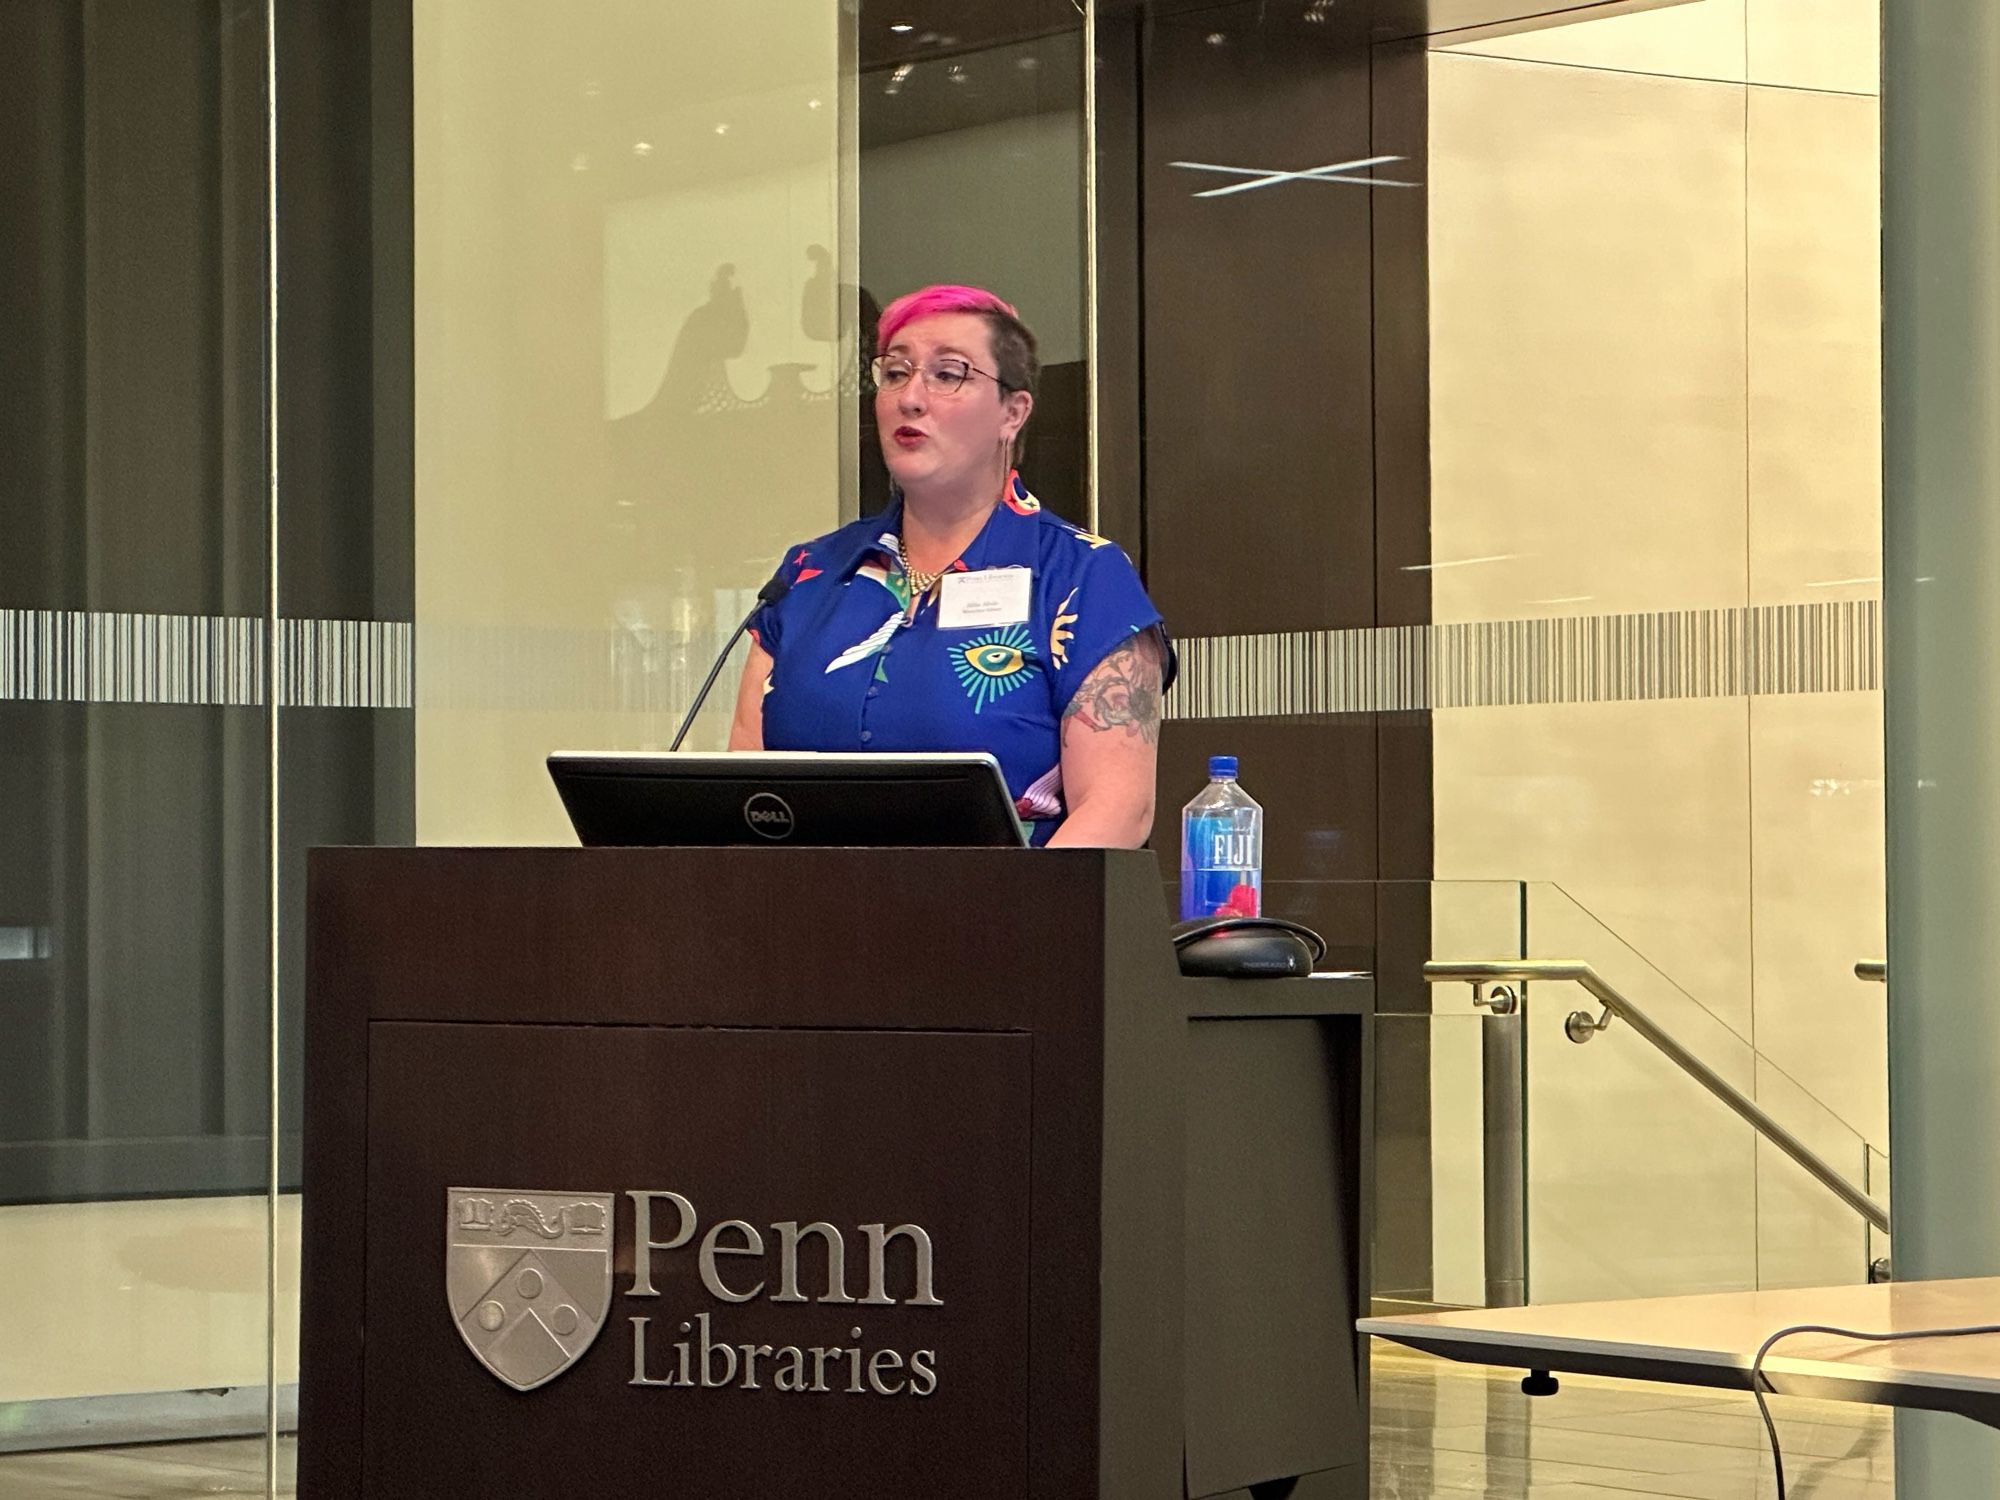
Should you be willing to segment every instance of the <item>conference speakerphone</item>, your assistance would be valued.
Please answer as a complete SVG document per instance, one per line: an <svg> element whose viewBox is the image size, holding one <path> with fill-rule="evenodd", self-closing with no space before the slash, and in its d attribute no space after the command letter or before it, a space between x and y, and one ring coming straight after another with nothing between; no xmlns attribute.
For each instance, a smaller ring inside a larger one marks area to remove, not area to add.
<svg viewBox="0 0 2000 1500"><path fill-rule="evenodd" d="M563 752L549 754L547 767L580 841L584 846L644 846L1023 847L1029 842L996 759L987 753L637 752Z"/></svg>

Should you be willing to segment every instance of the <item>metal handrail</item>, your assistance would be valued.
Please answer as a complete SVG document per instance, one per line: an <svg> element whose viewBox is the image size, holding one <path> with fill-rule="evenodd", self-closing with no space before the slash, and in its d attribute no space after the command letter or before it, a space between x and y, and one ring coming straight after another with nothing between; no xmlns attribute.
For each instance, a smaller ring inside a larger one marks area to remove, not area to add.
<svg viewBox="0 0 2000 1500"><path fill-rule="evenodd" d="M1888 975L1886 960L1861 960L1855 964L1854 971L1858 979L1886 984Z"/></svg>
<svg viewBox="0 0 2000 1500"><path fill-rule="evenodd" d="M1572 1040L1585 1041L1617 1016L1879 1231L1889 1233L1888 1212L1747 1096L1655 1023L1644 1010L1605 981L1588 962L1577 960L1463 960L1427 962L1423 971L1426 983L1470 982L1477 1002L1484 983L1576 982L1604 1006L1604 1014L1594 1022L1583 1012L1571 1013L1565 1028Z"/></svg>

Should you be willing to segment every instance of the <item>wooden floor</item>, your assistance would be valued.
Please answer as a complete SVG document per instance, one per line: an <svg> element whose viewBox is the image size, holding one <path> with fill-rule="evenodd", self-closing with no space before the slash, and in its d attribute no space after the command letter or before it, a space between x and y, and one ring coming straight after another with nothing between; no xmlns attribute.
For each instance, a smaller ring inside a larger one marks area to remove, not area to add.
<svg viewBox="0 0 2000 1500"><path fill-rule="evenodd" d="M1776 1495L1762 1428L1750 1398L1679 1387L1565 1377L1559 1395L1532 1401L1519 1392L1518 1373L1454 1364L1378 1344L1373 1367L1374 1500L1527 1500L1631 1500L1667 1496L1679 1500L1757 1500ZM255 1439L0 1456L0 1500L164 1500L263 1493L264 1447ZM1774 1402L1794 1500L1893 1500L1890 1421L1886 1412L1868 1407L1784 1399ZM281 1447L282 1494L290 1495L291 1442Z"/></svg>

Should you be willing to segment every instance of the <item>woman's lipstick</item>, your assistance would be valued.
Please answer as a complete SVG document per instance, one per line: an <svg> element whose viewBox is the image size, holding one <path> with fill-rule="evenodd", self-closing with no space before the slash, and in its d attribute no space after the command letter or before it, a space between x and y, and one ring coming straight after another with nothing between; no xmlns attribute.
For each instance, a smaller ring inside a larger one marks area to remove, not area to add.
<svg viewBox="0 0 2000 1500"><path fill-rule="evenodd" d="M896 429L892 436L897 445L905 449L912 449L927 439L927 435L919 430L908 426L901 426Z"/></svg>

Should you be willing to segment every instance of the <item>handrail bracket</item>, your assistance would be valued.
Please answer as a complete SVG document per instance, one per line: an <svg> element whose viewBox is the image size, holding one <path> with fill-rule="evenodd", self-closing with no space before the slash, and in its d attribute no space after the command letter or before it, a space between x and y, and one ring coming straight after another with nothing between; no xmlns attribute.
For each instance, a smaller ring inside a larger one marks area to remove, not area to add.
<svg viewBox="0 0 2000 1500"><path fill-rule="evenodd" d="M1571 1042L1579 1045L1589 1042L1594 1036L1608 1028L1615 1012L1607 1005L1600 1015L1593 1019L1587 1010L1572 1011L1567 1017L1564 1024L1565 1035Z"/></svg>

